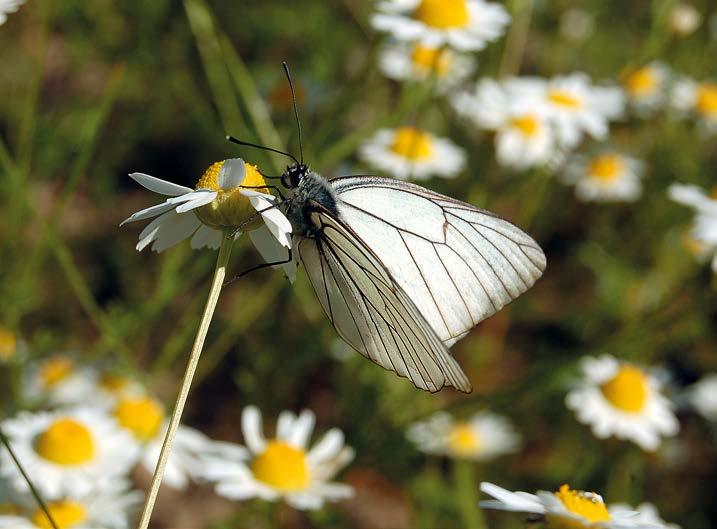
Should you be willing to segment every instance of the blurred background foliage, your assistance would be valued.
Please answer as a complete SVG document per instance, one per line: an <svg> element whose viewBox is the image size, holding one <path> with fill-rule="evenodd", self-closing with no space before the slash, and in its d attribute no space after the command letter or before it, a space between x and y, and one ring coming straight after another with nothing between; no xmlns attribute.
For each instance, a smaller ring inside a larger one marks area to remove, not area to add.
<svg viewBox="0 0 717 529"><path fill-rule="evenodd" d="M690 122L657 118L621 122L613 129L612 139L648 163L644 197L632 205L581 204L546 171L516 174L495 164L491 142L465 131L443 100L419 85L400 85L383 78L374 64L382 37L367 26L372 3L359 0L173 1L30 1L0 29L0 317L3 325L21 334L33 358L67 350L141 377L171 404L206 294L214 253L191 251L185 243L160 255L135 252L136 226L117 227L130 213L148 205L151 198L125 175L136 170L190 186L213 161L240 155L276 175L287 161L226 143L225 133L297 152L297 137L281 62L288 61L298 88L306 160L325 176L365 172L354 156L356 146L379 127L417 123L468 148L469 168L455 181L430 181L427 186L511 218L539 240L548 257L548 272L531 291L480 326L452 350L474 384L473 394L425 394L355 354L346 355L303 276L293 287L278 273L259 272L235 282L223 292L184 421L220 439L239 440L239 407L257 403L268 417L285 408L311 407L323 426L339 425L358 456L343 478L357 488L356 498L313 515L282 509L277 524L283 527L459 527L460 521L448 465L418 453L404 438L405 425L441 407L461 415L485 407L509 416L526 439L523 452L480 467L479 478L522 490L570 486L603 491L608 501L653 501L665 517L691 529L715 527L717 513L710 486L717 473L714 431L692 414L681 416L682 432L656 455L645 456L623 442L598 440L564 408L564 396L581 356L605 352L668 369L676 391L717 367L715 351L717 301L714 276L685 250L682 240L691 213L666 199L665 188L675 180L710 187L717 183L717 139L701 137ZM717 45L706 24L688 39L674 39L663 20L671 1L507 1L515 20L506 37L479 54L478 77L517 74L550 75L582 69L596 79L617 79L625 69L657 58L698 79L714 76ZM166 527L234 527L261 523L261 509L233 505L195 488L182 498L165 491L157 518ZM582 43L567 40L558 30L562 11L577 5L594 16L596 30ZM17 370L7 369L0 389L0 407L7 416L20 408ZM258 262L259 256L243 240L232 259L237 272ZM490 527L521 527L521 516L490 515ZM693 3L707 18L716 7L705 0Z"/></svg>

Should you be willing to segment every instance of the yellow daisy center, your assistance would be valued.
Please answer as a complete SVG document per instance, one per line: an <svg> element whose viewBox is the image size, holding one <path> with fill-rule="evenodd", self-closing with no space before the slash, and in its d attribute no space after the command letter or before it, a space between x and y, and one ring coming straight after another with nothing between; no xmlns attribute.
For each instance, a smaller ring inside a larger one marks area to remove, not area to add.
<svg viewBox="0 0 717 529"><path fill-rule="evenodd" d="M35 450L42 457L56 464L69 466L80 465L92 460L95 453L94 441L91 433L84 425L70 418L63 418L57 420L35 439Z"/></svg>
<svg viewBox="0 0 717 529"><path fill-rule="evenodd" d="M310 478L306 452L281 441L273 440L268 442L266 448L262 454L255 458L251 466L254 476L261 481L268 484L277 489L284 491L297 491L305 489L309 485Z"/></svg>
<svg viewBox="0 0 717 529"><path fill-rule="evenodd" d="M473 454L480 450L482 442L479 436L473 427L467 423L459 423L454 425L449 433L447 442L449 450L456 455L463 456Z"/></svg>
<svg viewBox="0 0 717 529"><path fill-rule="evenodd" d="M410 160L425 160L433 157L433 141L431 135L413 127L403 127L395 130L393 141L390 147L391 151Z"/></svg>
<svg viewBox="0 0 717 529"><path fill-rule="evenodd" d="M141 441L148 441L156 437L164 418L164 410L162 405L155 399L148 397L140 398L126 398L120 401L115 410L114 414L120 425L128 430L133 434L135 438Z"/></svg>
<svg viewBox="0 0 717 529"><path fill-rule="evenodd" d="M510 125L520 131L523 136L530 137L534 136L539 131L539 123L536 117L532 113L514 117L510 121Z"/></svg>
<svg viewBox="0 0 717 529"><path fill-rule="evenodd" d="M696 105L697 111L704 116L709 117L717 117L717 83L703 83L697 88Z"/></svg>
<svg viewBox="0 0 717 529"><path fill-rule="evenodd" d="M615 154L605 154L595 157L589 164L587 170L588 176L594 179L604 183L612 182L619 178L619 177L622 172L624 164L622 157Z"/></svg>
<svg viewBox="0 0 717 529"><path fill-rule="evenodd" d="M439 49L418 44L416 44L412 51L411 58L414 65L418 70L425 71L434 71L439 75L444 75L450 68L452 61L451 51L447 49Z"/></svg>
<svg viewBox="0 0 717 529"><path fill-rule="evenodd" d="M73 361L65 357L57 357L46 360L41 366L39 370L39 378L43 386L48 387L52 387L68 377L73 372L74 366Z"/></svg>
<svg viewBox="0 0 717 529"><path fill-rule="evenodd" d="M615 407L625 412L632 413L637 413L642 410L647 400L648 394L648 390L647 377L643 371L633 366L627 365L621 367L614 377L601 385L600 389L604 397Z"/></svg>
<svg viewBox="0 0 717 529"><path fill-rule="evenodd" d="M459 28L467 26L470 19L468 8L466 0L422 0L413 13L413 17L422 22L428 26L440 29L444 29Z"/></svg>
<svg viewBox="0 0 717 529"><path fill-rule="evenodd" d="M14 355L16 348L16 339L15 335L11 331L1 328L0 329L0 360L5 361L10 359Z"/></svg>
<svg viewBox="0 0 717 529"><path fill-rule="evenodd" d="M571 110L577 110L583 107L583 102L577 97L565 91L557 89L550 89L547 96L550 102L558 106Z"/></svg>
<svg viewBox="0 0 717 529"><path fill-rule="evenodd" d="M658 86L658 78L653 68L649 67L643 67L629 74L625 80L625 87L630 94L635 97L645 96L654 92Z"/></svg>
<svg viewBox="0 0 717 529"><path fill-rule="evenodd" d="M611 518L606 506L599 495L582 491L571 490L568 485L562 485L557 493L553 493L561 502L567 511L574 515L578 516L586 521L574 519L564 516L551 515L545 516L548 522L548 526L552 529L583 529L594 523L609 521Z"/></svg>
<svg viewBox="0 0 717 529"><path fill-rule="evenodd" d="M241 193L243 189L256 192L268 193L264 179L255 165L245 163L245 175L243 180L238 184L229 177L229 173L235 174L236 168L231 169L229 163L236 164L237 160L225 160L211 165L197 182L196 189L207 189L217 192L217 197L210 203L194 210L197 216L201 222L213 228L219 229L230 228L238 228L246 232L261 226L261 220L255 209L251 205L248 198Z"/></svg>
<svg viewBox="0 0 717 529"><path fill-rule="evenodd" d="M87 518L87 514L85 509L80 503L69 501L54 502L46 503L47 509L59 529L70 529L76 525L84 522ZM42 529L52 529L52 525L44 512L39 508L32 516L31 520L34 525Z"/></svg>

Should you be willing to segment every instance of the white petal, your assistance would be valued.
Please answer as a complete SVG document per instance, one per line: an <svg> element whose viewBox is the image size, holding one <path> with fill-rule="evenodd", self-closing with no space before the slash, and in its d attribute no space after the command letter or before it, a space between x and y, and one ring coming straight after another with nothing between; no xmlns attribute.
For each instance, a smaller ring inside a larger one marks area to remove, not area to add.
<svg viewBox="0 0 717 529"><path fill-rule="evenodd" d="M201 223L194 214L176 214L176 212L174 217L162 223L156 236L156 240L151 249L159 253L193 235L196 230L200 227ZM169 215L171 212L164 215Z"/></svg>
<svg viewBox="0 0 717 529"><path fill-rule="evenodd" d="M160 179L143 173L132 173L128 175L145 188L157 193L169 196L177 196L192 192L193 189L166 181Z"/></svg>
<svg viewBox="0 0 717 529"><path fill-rule="evenodd" d="M306 447L307 443L315 424L315 414L309 410L303 410L294 422L292 430L287 440L288 443L294 446L302 449Z"/></svg>
<svg viewBox="0 0 717 529"><path fill-rule="evenodd" d="M310 463L319 464L324 461L331 460L340 452L344 442L344 434L338 429L334 428L327 432L323 437L320 442L315 445L308 453L308 459Z"/></svg>
<svg viewBox="0 0 717 529"><path fill-rule="evenodd" d="M217 183L222 189L227 190L234 189L242 184L246 176L246 163L240 158L226 159L217 178Z"/></svg>
<svg viewBox="0 0 717 529"><path fill-rule="evenodd" d="M290 436L295 418L295 415L291 412L286 410L281 412L278 418L277 423L276 438L282 440L287 440Z"/></svg>
<svg viewBox="0 0 717 529"><path fill-rule="evenodd" d="M492 501L482 502L480 506L499 509L542 514L546 511L537 497L533 495L525 493L520 494L511 492L496 485L487 482L483 482L479 485L481 491L492 496L498 500L497 502Z"/></svg>
<svg viewBox="0 0 717 529"><path fill-rule="evenodd" d="M254 406L248 406L242 411L241 424L245 443L251 452L255 454L260 454L265 450L266 444L262 431L260 411Z"/></svg>
<svg viewBox="0 0 717 529"><path fill-rule="evenodd" d="M184 213L212 202L217 197L217 192L208 190L198 190L186 195L189 199L188 201L176 208L177 213Z"/></svg>
<svg viewBox="0 0 717 529"><path fill-rule="evenodd" d="M150 218L160 215L165 212L173 208L175 206L171 203L166 202L141 210L133 214L125 220L121 222L120 226L130 222L133 222Z"/></svg>
<svg viewBox="0 0 717 529"><path fill-rule="evenodd" d="M274 262L286 261L289 256L287 249L273 236L267 225L263 224L258 228L249 232L249 236L262 257L267 263ZM293 260L281 265L274 265L274 269L281 267L286 275L292 283L296 280L297 263Z"/></svg>
<svg viewBox="0 0 717 529"><path fill-rule="evenodd" d="M205 247L216 250L221 246L222 232L219 230L211 228L205 225L201 225L192 238L190 242L190 247L193 249L199 249Z"/></svg>

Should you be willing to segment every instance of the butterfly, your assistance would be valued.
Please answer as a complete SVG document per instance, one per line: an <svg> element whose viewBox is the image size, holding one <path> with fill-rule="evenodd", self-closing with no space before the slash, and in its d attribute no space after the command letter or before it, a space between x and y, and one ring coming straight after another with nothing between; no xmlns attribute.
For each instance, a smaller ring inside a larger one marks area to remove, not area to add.
<svg viewBox="0 0 717 529"><path fill-rule="evenodd" d="M286 214L293 227L294 252L305 269L322 307L341 338L363 355L385 368L411 380L419 388L434 392L447 385L466 392L471 390L470 383L448 348L474 327L532 286L545 270L546 258L538 244L516 226L492 213L407 182L375 176L352 176L327 180L301 163L289 167L283 177L291 193Z"/></svg>
<svg viewBox="0 0 717 529"><path fill-rule="evenodd" d="M471 392L471 384L448 348L484 319L492 315L533 285L546 268L546 258L538 244L518 227L492 213L408 182L370 175L342 177L327 180L303 163L290 154L228 137L234 143L262 148L289 156L295 161L279 178L290 194L284 202L285 213L292 226L294 242L288 260L268 263L274 265L290 262L303 265L320 303L339 336L361 354L383 367L411 380L416 387L433 393L448 385L465 392ZM295 115L301 139L301 129L294 104ZM284 63L290 86L291 80Z"/></svg>

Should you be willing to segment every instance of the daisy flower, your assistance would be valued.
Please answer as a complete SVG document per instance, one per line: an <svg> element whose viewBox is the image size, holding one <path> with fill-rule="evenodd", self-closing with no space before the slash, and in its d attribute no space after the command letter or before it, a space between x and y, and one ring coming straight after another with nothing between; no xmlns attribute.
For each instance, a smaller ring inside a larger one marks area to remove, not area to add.
<svg viewBox="0 0 717 529"><path fill-rule="evenodd" d="M94 490L87 494L74 496L66 496L46 502L46 507L59 529L126 529L130 527L128 516L142 500L142 492L128 490L129 484L122 479L103 489ZM30 495L26 495L7 505L5 510L0 510L0 529L52 529L52 525L43 511L39 509L34 499Z"/></svg>
<svg viewBox="0 0 717 529"><path fill-rule="evenodd" d="M424 45L419 43L392 42L383 46L379 58L379 67L385 76L396 81L426 81L435 77L438 91L444 92L460 84L468 79L476 69L476 61L472 56L455 52L447 48L438 48Z"/></svg>
<svg viewBox="0 0 717 529"><path fill-rule="evenodd" d="M8 13L12 13L17 11L25 2L25 0L0 0L0 25L2 25L6 22Z"/></svg>
<svg viewBox="0 0 717 529"><path fill-rule="evenodd" d="M612 151L605 151L599 154L589 157L578 155L566 164L562 179L564 183L575 186L575 194L579 200L607 202L633 201L639 198L642 189L641 178L644 172L644 164L637 159Z"/></svg>
<svg viewBox="0 0 717 529"><path fill-rule="evenodd" d="M700 123L707 131L712 132L717 131L717 82L706 81L700 82L687 78L682 78L674 82L671 97L671 102L674 108L680 113L685 116L691 115L697 117Z"/></svg>
<svg viewBox="0 0 717 529"><path fill-rule="evenodd" d="M344 445L344 437L341 431L335 428L328 431L314 447L307 451L307 444L315 423L315 415L306 409L297 416L288 411L282 412L277 422L276 438L266 440L262 432L261 415L257 407L249 406L244 409L242 415L242 428L244 439L250 453L246 456L247 462L237 457L232 459L211 457L204 458L202 473L203 478L215 484L216 493L231 499L242 500L256 497L264 500L275 501L283 498L288 504L298 509L318 509L327 501L335 501L351 497L354 491L350 486L328 481L353 458L353 450Z"/></svg>
<svg viewBox="0 0 717 529"><path fill-rule="evenodd" d="M688 249L700 259L713 255L712 266L713 271L717 272L717 199L697 186L681 184L672 184L668 189L668 196L676 202L693 208L696 212L695 220L688 239Z"/></svg>
<svg viewBox="0 0 717 529"><path fill-rule="evenodd" d="M154 218L140 234L136 248L140 251L151 244L154 251L160 252L186 239L190 239L190 246L194 249L206 247L218 249L224 232L231 233L236 237L243 231L259 232L252 237L272 238L286 249L291 247L291 225L282 212L274 206L275 196L255 191L266 185L256 166L246 163L242 159L236 158L214 163L209 167L193 189L166 181L141 173L133 173L128 175L148 190L171 197L162 203L136 212L121 224Z"/></svg>
<svg viewBox="0 0 717 529"><path fill-rule="evenodd" d="M143 452L140 464L151 474L155 469L168 425L165 419L164 408L161 403L151 397L138 395L121 398L114 409L113 414L119 426L131 433L135 440L142 445ZM238 452L231 445L213 441L199 431L181 424L177 431L169 458L166 465L163 480L164 484L176 489L185 490L190 480L196 476L199 469L200 459L203 455L232 456Z"/></svg>
<svg viewBox="0 0 717 529"><path fill-rule="evenodd" d="M622 81L629 103L638 114L647 115L662 107L666 103L668 94L667 86L670 79L670 70L666 65L660 62L653 62L628 72L623 76Z"/></svg>
<svg viewBox="0 0 717 529"><path fill-rule="evenodd" d="M699 412L706 419L712 421L717 422L717 373L713 374L707 375L689 388L689 401L693 408Z"/></svg>
<svg viewBox="0 0 717 529"><path fill-rule="evenodd" d="M621 89L614 87L602 87L593 85L588 76L579 72L556 77L549 80L523 77L506 81L506 87L511 98L519 98L532 101L541 108L545 109L547 119L553 124L560 144L568 148L574 148L580 141L585 133L598 140L607 138L609 121L617 119L622 115L624 108L624 95Z"/></svg>
<svg viewBox="0 0 717 529"><path fill-rule="evenodd" d="M491 483L483 482L480 486L481 491L496 499L480 502L481 508L527 513L537 515L544 519L548 528L553 529L663 529L662 525L640 520L638 513L620 508L616 509L605 504L601 496L593 492L586 492L572 489L567 485L562 485L557 492L538 491L535 495L525 492L511 492Z"/></svg>
<svg viewBox="0 0 717 529"><path fill-rule="evenodd" d="M455 177L464 167L466 159L465 152L447 138L438 137L426 131L411 127L403 127L395 129L381 129L369 140L360 147L358 153L360 158L367 163L400 179L410 179L425 180L434 175L449 178Z"/></svg>
<svg viewBox="0 0 717 529"><path fill-rule="evenodd" d="M91 368L78 366L73 356L69 354L61 354L45 359L30 367L27 371L23 387L23 392L27 401L34 402L43 400L54 406L62 406L83 403L89 396L94 394L97 381L97 372Z"/></svg>
<svg viewBox="0 0 717 529"><path fill-rule="evenodd" d="M389 32L398 40L417 41L432 47L441 47L445 45L464 51L481 50L490 42L497 40L504 32L510 21L510 16L502 5L481 0L383 0L378 5L378 13L371 16L371 24L376 30Z"/></svg>
<svg viewBox="0 0 717 529"><path fill-rule="evenodd" d="M475 414L466 421L456 421L448 413L442 412L435 413L425 421L412 424L407 433L407 437L422 451L430 454L445 455L450 457L486 461L501 455L517 451L520 445L520 437L514 430L511 424L503 417L484 411Z"/></svg>
<svg viewBox="0 0 717 529"><path fill-rule="evenodd" d="M621 511L633 514L633 520L648 524L652 524L656 527L663 527L666 529L681 529L679 525L665 522L660 516L656 507L652 504L648 502L642 502L636 509L626 504L613 504L610 510L614 513L618 513Z"/></svg>
<svg viewBox="0 0 717 529"><path fill-rule="evenodd" d="M127 474L137 460L138 447L129 434L118 428L112 418L97 409L76 408L57 412L21 413L15 418L4 421L2 427L10 441L19 459L43 496L49 498L84 495L110 484L119 477ZM0 471L19 490L27 490L27 485L5 450L0 455Z"/></svg>
<svg viewBox="0 0 717 529"><path fill-rule="evenodd" d="M475 90L458 93L452 98L451 103L456 113L480 129L495 132L496 158L501 165L521 170L546 164L557 155L554 134L545 116L544 107L538 106L532 98L511 98L502 85L496 81L488 79L478 83Z"/></svg>
<svg viewBox="0 0 717 529"><path fill-rule="evenodd" d="M671 403L661 392L660 381L645 370L632 364L621 362L609 355L604 355L598 358L587 357L581 361L584 377L579 386L569 392L566 398L566 405L575 412L579 421L590 425L595 436L602 439L612 436L635 442L645 451L655 451L660 443L660 436L673 436L678 432L679 424L673 412Z"/></svg>

